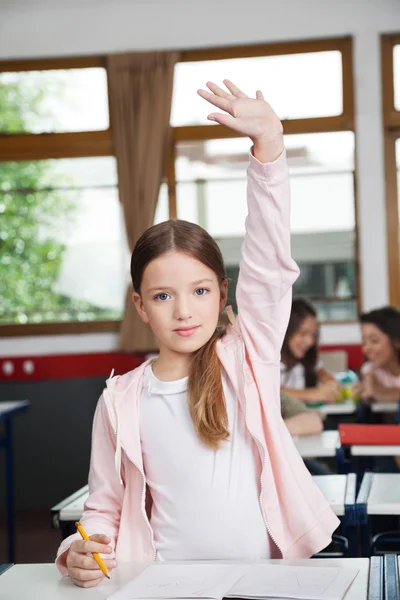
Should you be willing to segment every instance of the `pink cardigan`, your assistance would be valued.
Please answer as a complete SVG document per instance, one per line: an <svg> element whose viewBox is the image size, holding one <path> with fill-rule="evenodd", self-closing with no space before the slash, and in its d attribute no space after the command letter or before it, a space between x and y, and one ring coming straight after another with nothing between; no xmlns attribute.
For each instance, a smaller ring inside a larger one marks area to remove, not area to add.
<svg viewBox="0 0 400 600"><path fill-rule="evenodd" d="M269 532L283 558L309 557L327 546L339 522L310 476L281 417L280 406L280 352L291 309L292 286L298 275L298 268L290 253L290 192L286 157L284 152L274 163L261 164L251 155L248 173L248 213L237 292L239 316L217 345L218 356L244 410L247 426L262 452L261 502ZM92 448L89 478L89 495L81 521L88 534L103 533L111 538L117 561L146 561L155 559L153 533L146 512L146 484L141 453L139 423L139 405L145 364L120 377L110 378L97 406L93 425ZM66 574L66 553L73 540L81 538L78 533L63 541L58 551L56 563L61 573Z"/></svg>

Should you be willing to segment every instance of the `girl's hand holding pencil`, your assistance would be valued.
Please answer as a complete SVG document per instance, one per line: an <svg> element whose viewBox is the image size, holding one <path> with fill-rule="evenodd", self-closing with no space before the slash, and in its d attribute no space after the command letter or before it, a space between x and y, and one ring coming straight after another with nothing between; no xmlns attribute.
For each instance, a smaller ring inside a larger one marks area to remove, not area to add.
<svg viewBox="0 0 400 600"><path fill-rule="evenodd" d="M95 534L89 537L85 533L81 525L77 524L78 529L83 539L75 541L70 545L66 561L68 572L71 578L76 585L82 587L92 587L96 585L106 577L109 577L107 573L117 566L116 559L101 559L97 554L112 554L112 548L106 544L111 543L108 537L102 534Z"/></svg>
<svg viewBox="0 0 400 600"><path fill-rule="evenodd" d="M211 81L207 83L208 90L198 90L198 94L207 101L225 112L222 113L215 112L208 115L209 120L214 121L250 138L254 143L253 154L262 163L272 162L278 158L284 149L282 124L270 105L265 100L261 91L256 91L256 98L250 98L229 80L224 80L224 84L229 91L227 92Z"/></svg>

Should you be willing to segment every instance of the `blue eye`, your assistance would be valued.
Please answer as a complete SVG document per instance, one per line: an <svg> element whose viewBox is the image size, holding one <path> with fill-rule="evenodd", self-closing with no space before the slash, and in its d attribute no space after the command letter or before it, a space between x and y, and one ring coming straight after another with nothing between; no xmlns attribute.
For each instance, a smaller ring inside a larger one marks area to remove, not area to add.
<svg viewBox="0 0 400 600"><path fill-rule="evenodd" d="M202 296L206 294L208 290L204 288L200 288L195 291L195 295Z"/></svg>
<svg viewBox="0 0 400 600"><path fill-rule="evenodd" d="M170 296L166 293L159 293L161 294L157 294L155 297L156 300L164 301L168 299L169 297Z"/></svg>

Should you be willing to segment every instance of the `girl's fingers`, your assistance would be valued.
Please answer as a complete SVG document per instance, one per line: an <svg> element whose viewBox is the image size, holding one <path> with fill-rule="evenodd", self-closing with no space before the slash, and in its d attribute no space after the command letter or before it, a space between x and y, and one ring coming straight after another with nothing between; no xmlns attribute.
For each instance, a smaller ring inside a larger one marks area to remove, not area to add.
<svg viewBox="0 0 400 600"><path fill-rule="evenodd" d="M230 80L226 79L223 82L224 84L231 93L231 94L237 98L248 98L248 96L234 84L230 81ZM262 96L261 92L256 92L261 94L261 96Z"/></svg>
<svg viewBox="0 0 400 600"><path fill-rule="evenodd" d="M88 555L72 553L70 559L69 557L68 566L72 568L76 568L88 570L100 570L100 568L92 555ZM117 561L114 559L102 559L107 569L114 569L117 565Z"/></svg>
<svg viewBox="0 0 400 600"><path fill-rule="evenodd" d="M93 587L97 585L104 579L104 575L101 576L94 579L86 580L82 580L71 575L71 578L74 584L79 587L86 588Z"/></svg>
<svg viewBox="0 0 400 600"><path fill-rule="evenodd" d="M100 569L82 569L78 567L75 567L70 569L69 573L72 579L76 580L80 582L88 582L96 580L100 580L104 578L104 576Z"/></svg>
<svg viewBox="0 0 400 600"><path fill-rule="evenodd" d="M213 113L207 116L208 120L216 122L220 124L220 125L224 125L228 127L233 127L233 123L235 120L233 117L228 114L222 113Z"/></svg>
<svg viewBox="0 0 400 600"><path fill-rule="evenodd" d="M263 93L259 90L258 89L256 93L256 97L259 101L260 100L266 101L265 100Z"/></svg>
<svg viewBox="0 0 400 600"><path fill-rule="evenodd" d="M227 92L216 84L214 82L208 81L206 84L208 89L214 94L219 97L224 98L229 101L233 100L235 95L236 94L231 94Z"/></svg>
<svg viewBox="0 0 400 600"><path fill-rule="evenodd" d="M227 112L230 112L229 108L232 100L228 100L205 90L199 89L197 93L203 98L218 108Z"/></svg>
<svg viewBox="0 0 400 600"><path fill-rule="evenodd" d="M112 549L111 547L101 543L93 541L82 540L78 540L74 542L73 549L74 552L83 553L91 553L96 552L100 554L112 554Z"/></svg>

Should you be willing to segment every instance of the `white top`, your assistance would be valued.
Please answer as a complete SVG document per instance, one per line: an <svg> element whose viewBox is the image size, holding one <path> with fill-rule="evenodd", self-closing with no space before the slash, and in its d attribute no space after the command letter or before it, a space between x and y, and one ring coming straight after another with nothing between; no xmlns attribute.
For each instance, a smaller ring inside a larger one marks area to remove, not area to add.
<svg viewBox="0 0 400 600"><path fill-rule="evenodd" d="M140 407L140 426L142 453L145 473L153 501L151 520L158 560L244 559L253 560L271 557L269 538L261 510L260 500L261 462L259 453L248 430L237 398L223 375L223 383L229 421L230 439L215 452L200 441L195 431L189 411L187 390L188 378L170 382L157 380L150 365L146 368Z"/></svg>
<svg viewBox="0 0 400 600"><path fill-rule="evenodd" d="M362 365L361 370L362 375L372 372L381 386L388 388L399 388L399 397L400 395L400 375L394 375L385 370L381 368L373 368L370 362L367 362Z"/></svg>
<svg viewBox="0 0 400 600"><path fill-rule="evenodd" d="M281 386L287 388L292 389L301 390L306 388L305 373L305 368L303 364L299 362L297 363L290 369L282 362L280 364L280 376ZM315 372L316 372L323 368L323 362L319 359L315 368Z"/></svg>

